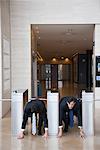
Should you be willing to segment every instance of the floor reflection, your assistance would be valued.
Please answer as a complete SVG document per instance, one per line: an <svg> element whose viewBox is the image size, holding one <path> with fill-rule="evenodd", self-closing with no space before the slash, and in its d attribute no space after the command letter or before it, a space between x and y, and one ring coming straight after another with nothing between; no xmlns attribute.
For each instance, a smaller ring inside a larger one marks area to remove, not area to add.
<svg viewBox="0 0 100 150"><path fill-rule="evenodd" d="M63 137L59 139L55 137L50 137L46 140L40 136L32 136L31 134L31 130L28 130L28 135L26 135L24 139L20 140L17 139L17 137L13 137L11 133L11 119L10 114L3 119L0 120L0 150L100 150L100 118L100 110L97 110L97 115L95 115L96 119L95 118L96 126L95 125L97 131L94 137L85 137L87 138L83 140L79 135L79 130L76 126L72 129L69 129L69 131L67 134L63 134ZM61 83L60 84L60 92L61 96L71 95L76 96L77 91L77 87L73 86L73 84L67 84L63 82ZM62 89L61 87L63 83L64 88ZM45 90L44 93L45 95Z"/></svg>
<svg viewBox="0 0 100 150"><path fill-rule="evenodd" d="M94 137L90 136L92 137L88 137L84 140L83 141L83 150L94 150Z"/></svg>

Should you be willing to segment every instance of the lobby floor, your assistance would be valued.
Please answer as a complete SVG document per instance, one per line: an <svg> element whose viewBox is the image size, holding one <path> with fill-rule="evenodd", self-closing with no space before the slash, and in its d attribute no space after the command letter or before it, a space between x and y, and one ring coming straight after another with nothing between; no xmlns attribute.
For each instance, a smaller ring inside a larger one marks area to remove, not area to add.
<svg viewBox="0 0 100 150"><path fill-rule="evenodd" d="M48 137L47 141L46 139L45 139L41 136L33 136L32 137L31 132L28 128L28 135L26 135L24 139L20 140L16 139L18 138L14 136L12 136L11 131L11 117L10 113L4 118L0 120L0 150L100 150L100 115L100 111L99 109L95 111L96 113L94 120L95 118L95 136L87 137L84 139L82 139L79 135L79 130L76 126L72 129L69 129L69 132L65 134L64 133L62 138L52 137ZM77 94L75 87L74 90L72 85L65 84L65 88L62 90L61 88L60 91L61 96L73 95L76 96L76 92Z"/></svg>
<svg viewBox="0 0 100 150"><path fill-rule="evenodd" d="M100 150L100 134L97 135L93 137L87 137L84 139L83 139L79 136L79 132L77 128L75 126L73 129L69 129L69 131L66 135L65 133L62 138L52 137L48 137L47 141L46 139L45 139L41 136L32 136L30 132L31 131L28 131L28 135L26 135L24 139L20 140L16 139L18 138L14 136L12 136L11 131L11 118L12 117L8 116L1 120L0 121L0 150Z"/></svg>

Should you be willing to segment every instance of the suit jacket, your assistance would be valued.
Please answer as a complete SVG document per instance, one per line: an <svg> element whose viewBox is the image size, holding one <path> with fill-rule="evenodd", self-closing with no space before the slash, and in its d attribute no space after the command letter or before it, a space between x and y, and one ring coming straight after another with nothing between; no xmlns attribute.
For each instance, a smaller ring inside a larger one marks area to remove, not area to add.
<svg viewBox="0 0 100 150"><path fill-rule="evenodd" d="M24 112L25 113L30 117L32 117L32 113L39 113L40 117L43 119L44 123L44 127L45 127L49 126L46 124L48 124L47 117L47 113L45 105L43 101L41 100L35 99L37 100L32 100L27 103L25 107Z"/></svg>
<svg viewBox="0 0 100 150"><path fill-rule="evenodd" d="M61 124L62 118L63 117L62 114L63 116L62 111L64 113L68 112L69 114L69 110L67 102L68 102L68 100L73 97L72 96L68 96L61 98L61 99L59 103L59 112L60 120L59 118L60 124L61 126L62 122ZM81 100L78 99L74 97L73 98L75 98L76 99L76 103L73 109L72 108L74 115L76 115L78 118L78 126L82 126L82 104Z"/></svg>

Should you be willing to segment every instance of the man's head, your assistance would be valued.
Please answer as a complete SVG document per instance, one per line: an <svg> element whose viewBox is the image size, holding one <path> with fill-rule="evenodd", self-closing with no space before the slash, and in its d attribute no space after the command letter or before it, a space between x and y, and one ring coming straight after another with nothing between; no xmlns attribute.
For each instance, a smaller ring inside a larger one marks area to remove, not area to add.
<svg viewBox="0 0 100 150"><path fill-rule="evenodd" d="M75 107L76 99L73 97L69 99L67 103L68 104L68 108L71 109L73 109L74 105Z"/></svg>

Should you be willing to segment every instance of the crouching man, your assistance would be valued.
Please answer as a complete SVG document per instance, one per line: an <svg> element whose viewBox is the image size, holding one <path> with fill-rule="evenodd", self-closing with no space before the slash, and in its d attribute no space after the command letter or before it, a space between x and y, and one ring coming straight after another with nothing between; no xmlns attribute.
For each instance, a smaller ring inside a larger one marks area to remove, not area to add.
<svg viewBox="0 0 100 150"><path fill-rule="evenodd" d="M32 114L35 113L37 114L38 112L39 116L38 129L39 136L41 133L41 129L43 121L44 123L44 129L45 129L43 137L47 138L48 134L48 126L47 113L45 105L46 104L42 101L46 99L38 98L34 99L36 100L32 100L27 103L24 110L23 119L20 133L18 134L17 138L20 139L24 138L24 133L28 119L28 117L31 117L32 119Z"/></svg>
<svg viewBox="0 0 100 150"><path fill-rule="evenodd" d="M82 103L74 97L69 96L71 97L65 96L67 97L64 97L60 100L59 105L59 130L58 137L61 137L63 133L63 128L62 121L64 122L65 126L65 127L64 131L66 132L68 131L68 127L70 124L70 127L73 127L74 123L73 121L73 117L74 115L77 116L78 120L78 126L80 133L80 135L83 139L84 137L84 133L82 127L82 105L81 105Z"/></svg>

